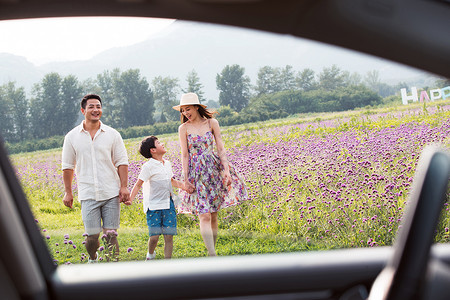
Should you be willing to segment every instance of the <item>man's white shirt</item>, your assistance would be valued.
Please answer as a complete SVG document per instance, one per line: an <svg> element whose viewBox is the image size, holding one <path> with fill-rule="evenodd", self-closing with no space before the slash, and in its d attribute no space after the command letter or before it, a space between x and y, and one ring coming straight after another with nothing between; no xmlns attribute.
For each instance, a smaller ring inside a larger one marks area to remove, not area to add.
<svg viewBox="0 0 450 300"><path fill-rule="evenodd" d="M120 134L118 131L102 123L93 140L88 131L84 130L83 123L73 129L65 136L62 154L62 170L67 169L75 169L76 178L78 187L78 200L93 200L100 201L109 199L118 196L120 188L120 180L117 169L121 165L128 165L128 159L127 152Z"/></svg>

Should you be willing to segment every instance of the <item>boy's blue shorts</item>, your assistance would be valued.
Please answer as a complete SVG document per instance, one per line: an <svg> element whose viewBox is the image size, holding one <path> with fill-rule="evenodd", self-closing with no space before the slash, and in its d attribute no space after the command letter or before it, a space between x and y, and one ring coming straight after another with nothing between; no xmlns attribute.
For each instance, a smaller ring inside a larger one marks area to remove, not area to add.
<svg viewBox="0 0 450 300"><path fill-rule="evenodd" d="M177 235L177 221L175 207L172 198L170 198L170 209L154 210L147 210L147 223L149 231L149 236L159 235L163 234L164 235Z"/></svg>

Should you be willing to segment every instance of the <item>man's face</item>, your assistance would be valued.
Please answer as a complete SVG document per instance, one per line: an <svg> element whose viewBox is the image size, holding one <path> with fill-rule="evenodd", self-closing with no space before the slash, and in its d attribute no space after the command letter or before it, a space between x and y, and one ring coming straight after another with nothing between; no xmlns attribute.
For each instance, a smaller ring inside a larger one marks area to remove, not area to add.
<svg viewBox="0 0 450 300"><path fill-rule="evenodd" d="M85 120L95 122L99 121L101 117L102 113L102 107L101 102L97 99L88 99L86 103L86 108L84 109L82 108L81 110L84 116L85 116Z"/></svg>

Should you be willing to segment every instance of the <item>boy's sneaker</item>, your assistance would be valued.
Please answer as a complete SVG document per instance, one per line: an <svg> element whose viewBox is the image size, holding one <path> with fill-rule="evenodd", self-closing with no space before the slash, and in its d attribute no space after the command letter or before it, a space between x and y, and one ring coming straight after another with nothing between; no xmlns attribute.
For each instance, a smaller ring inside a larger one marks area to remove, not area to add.
<svg viewBox="0 0 450 300"><path fill-rule="evenodd" d="M97 263L98 261L98 252L96 252L96 258L93 260L92 261L89 257L88 261L88 264Z"/></svg>
<svg viewBox="0 0 450 300"><path fill-rule="evenodd" d="M150 254L151 253L147 253L146 260L147 261L154 259L155 259L156 255L156 253Z"/></svg>

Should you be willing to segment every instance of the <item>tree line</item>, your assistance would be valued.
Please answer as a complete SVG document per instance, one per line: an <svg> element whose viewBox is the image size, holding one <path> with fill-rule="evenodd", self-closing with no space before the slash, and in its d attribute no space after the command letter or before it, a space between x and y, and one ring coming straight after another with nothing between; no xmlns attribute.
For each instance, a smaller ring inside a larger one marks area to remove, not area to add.
<svg viewBox="0 0 450 300"><path fill-rule="evenodd" d="M384 97L397 93L400 86L390 86L381 82L377 71L368 72L364 77L358 74L342 70L335 65L324 69L318 75L311 69L295 71L292 66L278 67L265 66L259 69L254 86L240 65L227 65L216 76L216 87L219 92L219 99L206 99L203 91L204 87L195 69L188 73L183 87L178 78L157 76L150 82L142 76L139 69L130 69L123 72L119 69L107 70L93 78L81 82L73 75L63 76L54 72L45 75L42 80L33 86L30 97L27 97L24 87L17 87L13 81L0 86L0 121L2 125L0 131L10 152L15 152L44 149L52 146L59 147L63 136L81 120L79 101L85 93L98 93L105 100L103 104L104 112L102 119L105 123L118 129L127 137L136 137L150 134L146 130L155 130L154 134L158 134L176 131L180 114L171 107L178 104L180 92L196 92L201 102L218 111L218 118L223 125L230 125L282 117L296 113L338 111L373 105L379 105ZM30 142L41 139L48 139L41 142L37 148Z"/></svg>

